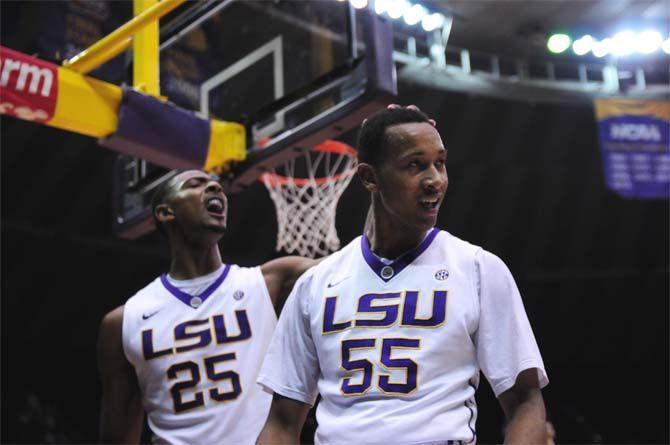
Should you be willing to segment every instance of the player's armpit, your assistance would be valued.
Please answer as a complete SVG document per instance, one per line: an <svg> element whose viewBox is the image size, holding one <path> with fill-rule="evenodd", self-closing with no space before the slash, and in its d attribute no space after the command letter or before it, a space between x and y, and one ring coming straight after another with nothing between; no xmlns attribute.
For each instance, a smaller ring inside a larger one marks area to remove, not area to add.
<svg viewBox="0 0 670 445"><path fill-rule="evenodd" d="M498 400L506 416L505 444L529 444L546 443L546 415L544 403L541 392L536 368L531 368L523 371L519 374L513 387L499 395Z"/></svg>
<svg viewBox="0 0 670 445"><path fill-rule="evenodd" d="M282 396L275 393L268 418L257 440L257 444L261 445L286 444L300 444L300 436L305 420L310 408L307 404L288 398Z"/></svg>
<svg viewBox="0 0 670 445"><path fill-rule="evenodd" d="M308 269L319 263L324 258L314 259L296 256L287 256L272 260L262 265L261 269L269 294L278 313L280 312L286 299L290 293L297 279Z"/></svg>
<svg viewBox="0 0 670 445"><path fill-rule="evenodd" d="M139 388L134 370L124 355L122 341L123 305L107 314L101 322L98 340L98 362L102 385L102 395L99 438L99 443L139 443L142 429L144 415Z"/></svg>

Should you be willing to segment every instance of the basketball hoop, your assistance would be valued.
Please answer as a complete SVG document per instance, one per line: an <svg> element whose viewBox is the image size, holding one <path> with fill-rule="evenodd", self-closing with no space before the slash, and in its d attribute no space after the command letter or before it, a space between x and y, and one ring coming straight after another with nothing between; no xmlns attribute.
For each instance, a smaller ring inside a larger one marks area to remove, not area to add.
<svg viewBox="0 0 670 445"><path fill-rule="evenodd" d="M296 252L300 255L314 258L327 255L341 246L335 227L336 208L340 197L354 175L357 151L348 145L334 140L326 140L300 156L290 159L272 172L265 173L259 178L265 185L275 205L278 223L277 250L283 250L289 253Z"/></svg>

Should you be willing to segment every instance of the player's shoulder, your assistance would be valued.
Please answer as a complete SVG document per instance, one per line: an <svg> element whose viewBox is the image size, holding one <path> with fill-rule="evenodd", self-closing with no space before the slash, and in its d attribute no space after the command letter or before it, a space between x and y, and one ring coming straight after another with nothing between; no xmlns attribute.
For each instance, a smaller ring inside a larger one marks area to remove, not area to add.
<svg viewBox="0 0 670 445"><path fill-rule="evenodd" d="M226 279L240 280L244 282L249 282L255 280L261 280L263 279L260 266L245 266L234 264L225 264L228 270Z"/></svg>
<svg viewBox="0 0 670 445"><path fill-rule="evenodd" d="M137 291L126 301L125 306L126 308L150 303L159 297L159 293L164 292L164 287L159 276Z"/></svg>
<svg viewBox="0 0 670 445"><path fill-rule="evenodd" d="M110 311L104 315L101 321L100 326L100 333L109 332L115 332L120 331L123 323L123 317L124 313L125 305L121 305Z"/></svg>
<svg viewBox="0 0 670 445"><path fill-rule="evenodd" d="M436 240L439 249L452 258L457 258L469 263L474 262L480 268L490 268L497 269L502 267L506 268L505 264L501 258L495 254L481 246L471 243L456 236L445 230L441 230Z"/></svg>
<svg viewBox="0 0 670 445"><path fill-rule="evenodd" d="M453 259L455 258L467 261L472 261L483 249L482 247L469 242L458 237L445 230L440 230L436 237L434 242L435 250L442 253L446 257Z"/></svg>

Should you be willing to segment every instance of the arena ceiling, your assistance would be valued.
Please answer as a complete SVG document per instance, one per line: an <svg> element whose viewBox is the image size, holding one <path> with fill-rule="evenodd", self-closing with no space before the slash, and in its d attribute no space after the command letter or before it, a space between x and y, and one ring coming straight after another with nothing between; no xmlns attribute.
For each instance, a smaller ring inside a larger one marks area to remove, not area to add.
<svg viewBox="0 0 670 445"><path fill-rule="evenodd" d="M624 28L654 27L666 36L670 31L670 3L666 0L465 0L428 0L426 4L446 14L453 14L454 21L449 43L471 49L510 55L546 55L546 35L556 31L563 31L573 35L588 34L605 37L611 35Z"/></svg>

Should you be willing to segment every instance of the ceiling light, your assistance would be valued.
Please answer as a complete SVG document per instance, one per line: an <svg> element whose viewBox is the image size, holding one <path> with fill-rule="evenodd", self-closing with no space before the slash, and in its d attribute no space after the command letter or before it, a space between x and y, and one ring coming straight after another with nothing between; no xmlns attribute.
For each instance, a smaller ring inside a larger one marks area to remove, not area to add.
<svg viewBox="0 0 670 445"><path fill-rule="evenodd" d="M594 43L594 39L589 35L585 35L579 39L575 40L572 46L573 52L577 55L582 56L588 53L592 48Z"/></svg>
<svg viewBox="0 0 670 445"><path fill-rule="evenodd" d="M594 55L599 58L603 57L610 53L612 44L612 40L608 38L601 41L596 41L593 45L592 51Z"/></svg>
<svg viewBox="0 0 670 445"><path fill-rule="evenodd" d="M666 54L670 54L670 37L663 42L661 47L664 53L665 52Z"/></svg>
<svg viewBox="0 0 670 445"><path fill-rule="evenodd" d="M404 0L395 0L397 1L392 1L388 4L386 12L392 19L399 19L412 5L408 1Z"/></svg>
<svg viewBox="0 0 670 445"><path fill-rule="evenodd" d="M663 42L662 37L660 33L654 30L646 30L638 35L636 48L639 53L646 54L650 54L658 50L661 46Z"/></svg>
<svg viewBox="0 0 670 445"><path fill-rule="evenodd" d="M415 25L421 21L424 17L428 15L428 10L423 6L419 4L414 4L411 8L407 9L403 15L403 18L406 24L411 26Z"/></svg>
<svg viewBox="0 0 670 445"><path fill-rule="evenodd" d="M426 32L430 32L437 29L441 28L444 24L446 20L446 18L443 14L439 13L432 13L434 14L427 15L423 17L421 23L422 23L422 27Z"/></svg>
<svg viewBox="0 0 670 445"><path fill-rule="evenodd" d="M391 0L375 0L374 4L375 12L380 15L387 11L389 4L390 6Z"/></svg>
<svg viewBox="0 0 670 445"><path fill-rule="evenodd" d="M571 39L568 35L564 34L554 34L547 40L547 48L553 53L561 53L568 49L571 43Z"/></svg>
<svg viewBox="0 0 670 445"><path fill-rule="evenodd" d="M636 46L637 38L636 34L632 31L627 30L618 33L612 38L611 43L611 49L612 53L618 56L625 56L631 54L635 50Z"/></svg>
<svg viewBox="0 0 670 445"><path fill-rule="evenodd" d="M358 9L362 9L366 8L368 4L368 0L349 0L350 4L355 8Z"/></svg>

